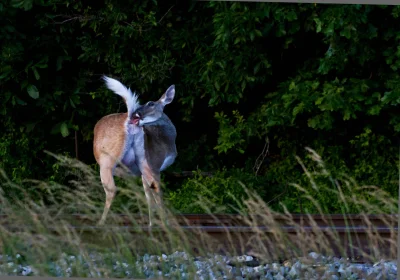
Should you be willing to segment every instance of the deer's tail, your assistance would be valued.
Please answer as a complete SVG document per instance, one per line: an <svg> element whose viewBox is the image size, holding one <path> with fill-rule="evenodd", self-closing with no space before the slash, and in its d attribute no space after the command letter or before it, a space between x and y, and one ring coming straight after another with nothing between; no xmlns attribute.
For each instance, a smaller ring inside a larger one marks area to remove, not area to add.
<svg viewBox="0 0 400 280"><path fill-rule="evenodd" d="M125 101L127 107L128 113L128 117L130 117L133 112L138 108L139 104L138 100L138 96L136 93L132 93L132 91L117 80L114 79L106 76L103 76L103 80L105 81L107 88L111 90L118 95L122 97Z"/></svg>

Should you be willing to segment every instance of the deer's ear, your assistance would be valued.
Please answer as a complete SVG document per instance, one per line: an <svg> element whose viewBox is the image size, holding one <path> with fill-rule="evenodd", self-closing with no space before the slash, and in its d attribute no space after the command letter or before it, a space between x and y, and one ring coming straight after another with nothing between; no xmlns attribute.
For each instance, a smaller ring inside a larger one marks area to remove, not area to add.
<svg viewBox="0 0 400 280"><path fill-rule="evenodd" d="M162 96L160 99L161 103L164 105L166 105L172 102L174 98L175 94L175 86L173 85L171 85Z"/></svg>

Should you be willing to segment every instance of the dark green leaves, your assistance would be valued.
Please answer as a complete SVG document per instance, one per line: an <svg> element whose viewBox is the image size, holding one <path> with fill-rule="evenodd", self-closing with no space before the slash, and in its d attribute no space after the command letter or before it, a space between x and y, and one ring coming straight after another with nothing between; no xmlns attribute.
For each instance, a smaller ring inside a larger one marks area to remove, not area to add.
<svg viewBox="0 0 400 280"><path fill-rule="evenodd" d="M70 133L70 126L69 122L65 121L62 121L53 126L51 130L51 134L61 134L62 137L67 137Z"/></svg>
<svg viewBox="0 0 400 280"><path fill-rule="evenodd" d="M65 137L69 135L69 130L67 125L64 121L60 126L60 131L63 137Z"/></svg>
<svg viewBox="0 0 400 280"><path fill-rule="evenodd" d="M30 97L33 97L31 98L35 99L39 98L39 92L36 86L34 85L30 85L27 87L27 91Z"/></svg>
<svg viewBox="0 0 400 280"><path fill-rule="evenodd" d="M32 9L33 4L33 0L11 0L11 5L12 7L24 9L26 11Z"/></svg>
<svg viewBox="0 0 400 280"><path fill-rule="evenodd" d="M218 151L218 153L227 152L232 149L236 150L240 153L244 153L244 149L240 146L246 141L243 137L243 132L245 131L246 127L244 120L244 117L240 115L239 111L232 111L235 121L233 124L225 114L216 112L215 115L216 120L218 121L220 126L220 131L219 129L220 135L218 141L218 145L214 149Z"/></svg>
<svg viewBox="0 0 400 280"><path fill-rule="evenodd" d="M39 157L42 162L36 166L50 165L49 161L37 155L46 147L52 151L74 154L74 131L78 130L78 146L90 147L95 123L104 115L127 110L123 100L105 88L100 78L104 74L117 78L139 94L141 102L158 99L170 84L177 84L176 100L166 111L176 125L183 159L191 152L193 160L176 162L177 168L194 169L200 154L213 169L222 166L253 166L268 135L271 146L262 175L279 190L289 180L298 180L300 175L292 155L302 153L304 146L316 146L344 172L346 163L362 178L372 178L374 183L380 184L389 177L390 163L381 168L392 153L391 148L400 130L399 106L400 102L400 36L398 30L399 8L367 5L331 5L223 2L213 1L189 6L170 1L118 1L92 4L81 1L49 1L13 0L0 11L4 24L0 32L0 86L2 90L0 113L3 119L0 158L6 159L10 171L19 176L26 175L33 160ZM190 146L200 135L208 135L195 154ZM14 150L26 155L22 160L14 160ZM195 133L179 132L196 126ZM287 200L294 204L294 197Z"/></svg>

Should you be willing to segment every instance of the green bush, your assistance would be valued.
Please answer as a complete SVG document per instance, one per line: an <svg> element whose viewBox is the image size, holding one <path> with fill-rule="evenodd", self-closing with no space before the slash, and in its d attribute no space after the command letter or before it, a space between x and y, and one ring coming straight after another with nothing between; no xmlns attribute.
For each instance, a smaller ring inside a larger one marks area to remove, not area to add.
<svg viewBox="0 0 400 280"><path fill-rule="evenodd" d="M13 182L19 183L28 178L68 183L69 178L44 151L74 156L90 165L95 164L92 147L93 126L105 114L127 111L122 99L105 88L100 78L104 74L117 78L139 93L142 102L159 98L169 85L176 84L176 100L164 110L177 126L178 159L168 171L204 170L219 174L216 178L196 178L218 195L221 208L228 199L223 189L227 188L240 197L238 178L246 185L254 186L273 207L281 209L280 202L285 203L291 211L298 212L306 209L298 191L291 188L290 183L305 184L305 178L295 156L305 157L305 147L312 147L324 158L334 177L349 173L361 184L375 185L397 198L397 156L400 121L397 107L400 102L400 58L398 28L400 6L286 4L274 3L205 2L141 1L126 0L117 2L103 1L91 3L62 0L43 1L20 0L1 3L0 57L1 118L0 165ZM181 185L173 179L167 179L166 185L172 192L188 196L192 187L201 193L199 185L191 179ZM256 176L252 168L268 136L270 144L267 155ZM319 197L329 211L342 211L326 194ZM184 203L175 195L175 207L181 211L189 211L190 203ZM237 176L238 170L247 175ZM26 24L19 24L22 17Z"/></svg>
<svg viewBox="0 0 400 280"><path fill-rule="evenodd" d="M169 192L166 199L172 207L182 213L234 213L243 208L242 201L248 198L246 190L256 191L260 196L265 196L267 186L264 177L256 177L252 174L247 173L242 169L223 169L217 171L210 176L204 175L200 170L194 171L194 177L186 180L178 190Z"/></svg>

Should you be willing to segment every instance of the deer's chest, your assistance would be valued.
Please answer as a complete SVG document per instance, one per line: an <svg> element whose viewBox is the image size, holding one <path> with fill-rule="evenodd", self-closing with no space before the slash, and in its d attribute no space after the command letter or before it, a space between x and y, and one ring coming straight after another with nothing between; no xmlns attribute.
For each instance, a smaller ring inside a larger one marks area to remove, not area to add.
<svg viewBox="0 0 400 280"><path fill-rule="evenodd" d="M137 176L141 175L140 174L140 171L136 165L137 156L136 155L134 147L135 145L135 138L136 134L140 133L140 129L126 123L125 125L126 133L124 147L123 152L121 156L121 163L130 169L133 174Z"/></svg>
<svg viewBox="0 0 400 280"><path fill-rule="evenodd" d="M136 158L135 159L136 164L140 167L145 160L145 152L144 137L144 133L142 128L141 128L139 133L137 133L134 135L134 139L133 148Z"/></svg>
<svg viewBox="0 0 400 280"><path fill-rule="evenodd" d="M151 162L146 157L145 148L146 150L145 141L145 134L143 129L141 126L140 128L136 127L135 132L127 134L126 145L125 151L122 159L122 163L128 167L135 175L139 176L144 168L149 167L149 163L151 166ZM163 170L167 167L172 164L175 158L175 154L170 155L159 151L150 149L153 153L157 153L157 155L152 155L160 161L161 165L157 167L153 166L153 168Z"/></svg>
<svg viewBox="0 0 400 280"><path fill-rule="evenodd" d="M127 135L126 135L124 152L121 159L121 163L128 167L135 175L140 176L140 167L145 159L144 154L144 134L142 128L136 128L135 133L128 133L132 131L128 128Z"/></svg>

